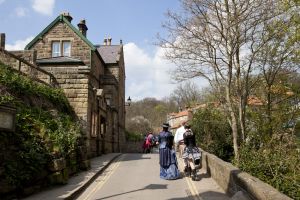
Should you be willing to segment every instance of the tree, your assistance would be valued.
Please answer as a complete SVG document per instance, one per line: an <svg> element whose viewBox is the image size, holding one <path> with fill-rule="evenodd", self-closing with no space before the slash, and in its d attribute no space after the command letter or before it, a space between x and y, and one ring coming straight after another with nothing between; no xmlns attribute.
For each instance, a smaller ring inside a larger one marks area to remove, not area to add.
<svg viewBox="0 0 300 200"><path fill-rule="evenodd" d="M190 81L189 81L179 84L171 94L170 97L171 100L175 101L178 105L178 107L184 108L185 106L189 107L193 105L194 105L200 101L201 101L201 94L199 89L196 84Z"/></svg>
<svg viewBox="0 0 300 200"><path fill-rule="evenodd" d="M166 98L167 99L162 100L158 100L154 98L146 98L139 101L133 102L131 104L128 108L127 106L126 115L126 130L130 132L133 132L143 134L149 131L154 131L161 127L161 123L166 122L167 115L168 113L176 111L176 104L172 101Z"/></svg>
<svg viewBox="0 0 300 200"><path fill-rule="evenodd" d="M276 9L279 10L278 13L282 13L277 16L274 20L270 21L266 26L266 34L262 39L266 41L256 58L255 62L259 67L262 72L261 75L263 82L262 82L265 87L264 93L266 97L266 103L267 107L266 112L267 118L267 122L269 126L269 136L271 136L273 132L272 121L272 114L273 106L278 104L278 91L283 89L288 84L288 80L299 68L299 61L300 52L299 48L300 34L300 26L299 22L300 18L299 10L297 10L297 1L288 1L286 2L281 2ZM291 96L285 95L286 98Z"/></svg>
<svg viewBox="0 0 300 200"><path fill-rule="evenodd" d="M165 57L178 65L173 75L177 80L187 79L200 76L206 78L215 91L218 91L218 98L222 105L232 130L232 135L235 158L238 159L239 139L242 143L245 139L245 119L248 97L255 81L250 81L253 74L257 73L257 67L255 64L255 59L261 49L273 35L266 35L268 22L280 14L275 8L278 6L278 1L266 0L241 0L237 1L233 0L181 0L182 4L183 12L178 14L170 12L167 13L168 20L163 26L170 34L164 38L159 37L160 42L160 46L166 50Z"/></svg>

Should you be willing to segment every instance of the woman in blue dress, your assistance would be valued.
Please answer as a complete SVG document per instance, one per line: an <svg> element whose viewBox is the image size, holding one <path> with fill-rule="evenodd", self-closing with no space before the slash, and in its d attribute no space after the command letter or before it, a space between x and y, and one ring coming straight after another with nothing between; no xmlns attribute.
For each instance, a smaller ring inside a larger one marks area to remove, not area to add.
<svg viewBox="0 0 300 200"><path fill-rule="evenodd" d="M177 179L180 177L180 173L178 169L178 166L175 151L172 149L174 137L171 132L168 131L169 125L168 123L164 123L162 132L160 132L158 137L159 147L159 153L160 173L160 178L170 180Z"/></svg>

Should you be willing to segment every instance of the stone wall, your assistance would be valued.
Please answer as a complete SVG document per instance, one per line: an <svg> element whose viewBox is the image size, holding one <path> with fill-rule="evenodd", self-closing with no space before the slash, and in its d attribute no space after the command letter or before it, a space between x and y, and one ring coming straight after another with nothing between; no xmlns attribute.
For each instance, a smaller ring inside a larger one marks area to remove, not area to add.
<svg viewBox="0 0 300 200"><path fill-rule="evenodd" d="M30 67L24 63L21 62L15 58L12 57L4 53L0 53L0 58L1 62L27 75L34 76L36 75L37 71L31 67ZM33 50L29 50L27 51L10 51L10 53L14 53L13 54L22 58L32 64L34 64L36 55L36 52Z"/></svg>
<svg viewBox="0 0 300 200"><path fill-rule="evenodd" d="M214 155L203 151L202 158L202 166L209 175L217 182L219 186L231 196L236 194L241 191L247 198L262 200L290 200L291 198L281 193L277 190L269 185L256 178L252 176L247 173L243 172L231 164L220 159Z"/></svg>

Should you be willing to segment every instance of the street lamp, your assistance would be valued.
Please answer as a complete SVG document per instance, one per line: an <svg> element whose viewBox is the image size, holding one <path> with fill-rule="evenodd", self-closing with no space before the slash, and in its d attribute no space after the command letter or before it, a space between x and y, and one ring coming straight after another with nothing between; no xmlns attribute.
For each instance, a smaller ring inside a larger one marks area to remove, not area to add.
<svg viewBox="0 0 300 200"><path fill-rule="evenodd" d="M125 106L130 106L132 100L131 100L130 96L129 96L126 103L125 102Z"/></svg>

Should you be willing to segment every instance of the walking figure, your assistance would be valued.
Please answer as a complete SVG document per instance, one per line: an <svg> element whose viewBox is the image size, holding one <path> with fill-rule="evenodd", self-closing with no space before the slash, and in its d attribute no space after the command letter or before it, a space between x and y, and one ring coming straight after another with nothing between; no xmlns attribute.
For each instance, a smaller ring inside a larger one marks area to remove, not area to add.
<svg viewBox="0 0 300 200"><path fill-rule="evenodd" d="M160 178L169 180L176 179L180 177L180 173L178 169L178 165L175 152L173 149L173 143L174 137L171 132L168 131L169 125L168 123L164 123L162 132L160 132L158 137L159 149L159 153L160 173Z"/></svg>
<svg viewBox="0 0 300 200"><path fill-rule="evenodd" d="M199 149L196 145L195 135L193 133L189 125L185 125L185 132L183 135L185 147L184 150L182 157L184 160L184 162L185 166L184 171L186 175L192 177L192 180L199 180L199 178L197 175L197 170L200 166L201 162L201 153Z"/></svg>

